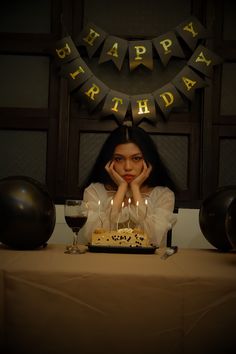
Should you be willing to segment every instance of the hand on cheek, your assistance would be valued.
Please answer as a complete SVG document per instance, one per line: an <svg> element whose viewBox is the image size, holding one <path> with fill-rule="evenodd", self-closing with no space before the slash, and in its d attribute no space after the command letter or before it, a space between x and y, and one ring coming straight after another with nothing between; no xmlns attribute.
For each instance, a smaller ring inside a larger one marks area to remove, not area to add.
<svg viewBox="0 0 236 354"><path fill-rule="evenodd" d="M114 161L110 161L106 164L105 168L108 173L113 181L114 181L117 186L120 186L122 184L127 184L127 183L117 172L114 167Z"/></svg>
<svg viewBox="0 0 236 354"><path fill-rule="evenodd" d="M140 188L141 186L149 176L151 172L152 168L152 166L151 165L147 166L147 164L144 160L143 163L143 168L140 174L131 182L131 186L134 185L138 185Z"/></svg>

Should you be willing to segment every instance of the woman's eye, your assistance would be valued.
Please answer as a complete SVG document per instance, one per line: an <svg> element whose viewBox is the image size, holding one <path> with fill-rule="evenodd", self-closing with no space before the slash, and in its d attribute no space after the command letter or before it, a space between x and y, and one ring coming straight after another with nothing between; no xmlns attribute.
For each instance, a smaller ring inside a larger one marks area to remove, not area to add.
<svg viewBox="0 0 236 354"><path fill-rule="evenodd" d="M143 159L141 156L135 156L134 158L133 156L133 161L139 162L140 161Z"/></svg>
<svg viewBox="0 0 236 354"><path fill-rule="evenodd" d="M122 161L122 157L114 157L114 161L117 162L118 162Z"/></svg>

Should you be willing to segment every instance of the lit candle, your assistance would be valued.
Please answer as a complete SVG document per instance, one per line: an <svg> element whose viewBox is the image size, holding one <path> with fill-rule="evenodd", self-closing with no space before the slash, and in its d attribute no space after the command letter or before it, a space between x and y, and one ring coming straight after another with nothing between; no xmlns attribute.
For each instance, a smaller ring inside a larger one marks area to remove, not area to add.
<svg viewBox="0 0 236 354"><path fill-rule="evenodd" d="M123 220L123 214L124 202L122 202L121 206L121 210L118 215L117 224L117 231L119 229L119 225L120 219L121 217L121 223Z"/></svg>
<svg viewBox="0 0 236 354"><path fill-rule="evenodd" d="M111 232L111 217L113 204L113 202L114 204L113 199L111 199L111 204L109 216L109 220L110 230Z"/></svg>
<svg viewBox="0 0 236 354"><path fill-rule="evenodd" d="M130 210L131 202L131 198L128 198L128 211L129 215L128 224L128 229L130 226Z"/></svg>
<svg viewBox="0 0 236 354"><path fill-rule="evenodd" d="M98 201L98 209L99 219L101 224L101 228L103 228L103 222L101 216L101 208L100 210L101 203L99 199Z"/></svg>
<svg viewBox="0 0 236 354"><path fill-rule="evenodd" d="M148 201L149 200L145 199L145 208L146 206L145 211L145 217L143 218L146 218L148 209Z"/></svg>
<svg viewBox="0 0 236 354"><path fill-rule="evenodd" d="M138 227L140 223L139 220L139 201L137 201L136 204L136 216L137 220L136 223L137 227Z"/></svg>
<svg viewBox="0 0 236 354"><path fill-rule="evenodd" d="M122 201L121 210L121 214L123 217L123 215L124 201L123 203Z"/></svg>
<svg viewBox="0 0 236 354"><path fill-rule="evenodd" d="M139 213L139 208L138 210L139 206L139 201L137 201L136 204L136 215L138 219Z"/></svg>
<svg viewBox="0 0 236 354"><path fill-rule="evenodd" d="M130 212L131 199L132 198L128 198L128 204L129 210Z"/></svg>

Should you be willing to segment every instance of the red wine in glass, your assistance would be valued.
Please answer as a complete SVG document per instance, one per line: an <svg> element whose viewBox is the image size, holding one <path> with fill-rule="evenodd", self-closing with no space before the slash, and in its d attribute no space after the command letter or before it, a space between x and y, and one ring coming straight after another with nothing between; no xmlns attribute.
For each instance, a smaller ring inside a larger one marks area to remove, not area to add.
<svg viewBox="0 0 236 354"><path fill-rule="evenodd" d="M82 228L86 222L87 220L87 216L65 216L65 219L67 224L74 232L78 232L80 228Z"/></svg>

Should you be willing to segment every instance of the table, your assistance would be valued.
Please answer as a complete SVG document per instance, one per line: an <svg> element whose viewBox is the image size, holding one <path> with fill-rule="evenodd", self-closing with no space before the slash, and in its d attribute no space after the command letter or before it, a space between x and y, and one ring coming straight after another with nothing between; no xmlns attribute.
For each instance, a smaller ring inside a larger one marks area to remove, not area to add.
<svg viewBox="0 0 236 354"><path fill-rule="evenodd" d="M161 353L172 354L181 353L197 354L212 353L232 354L236 352L236 252L224 253L214 250L205 250L181 249L174 255L163 261L158 254L146 255L132 254L87 253L80 255L68 255L63 253L64 245L49 244L45 249L26 251L12 250L0 245L0 346L5 354L59 354L63 353L98 354L144 354Z"/></svg>

